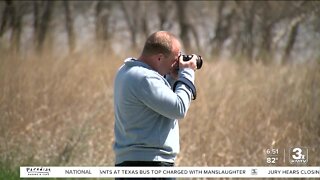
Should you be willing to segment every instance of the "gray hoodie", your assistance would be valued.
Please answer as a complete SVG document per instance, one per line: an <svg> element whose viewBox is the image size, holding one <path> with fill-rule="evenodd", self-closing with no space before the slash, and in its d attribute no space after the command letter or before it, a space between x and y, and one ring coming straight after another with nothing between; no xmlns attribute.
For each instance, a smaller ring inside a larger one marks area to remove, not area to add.
<svg viewBox="0 0 320 180"><path fill-rule="evenodd" d="M172 83L171 83L148 65L140 61L131 58L127 58L115 77L114 88L114 102L115 124L114 128L115 138L115 142L113 147L115 152L116 164L126 161L157 161L174 162L176 156L179 151L179 127L177 119L181 119L185 117L192 98L192 88L182 82L176 83L174 91L172 89ZM193 86L194 80L194 70L187 68L179 69L179 79L187 79Z"/></svg>

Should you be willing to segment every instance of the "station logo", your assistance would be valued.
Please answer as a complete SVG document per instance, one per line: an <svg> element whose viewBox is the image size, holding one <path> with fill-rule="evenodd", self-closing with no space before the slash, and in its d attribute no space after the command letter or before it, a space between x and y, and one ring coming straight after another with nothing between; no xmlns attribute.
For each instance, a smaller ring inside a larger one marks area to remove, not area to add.
<svg viewBox="0 0 320 180"><path fill-rule="evenodd" d="M304 147L294 147L289 149L289 160L290 164L295 165L306 165L308 162L308 149Z"/></svg>

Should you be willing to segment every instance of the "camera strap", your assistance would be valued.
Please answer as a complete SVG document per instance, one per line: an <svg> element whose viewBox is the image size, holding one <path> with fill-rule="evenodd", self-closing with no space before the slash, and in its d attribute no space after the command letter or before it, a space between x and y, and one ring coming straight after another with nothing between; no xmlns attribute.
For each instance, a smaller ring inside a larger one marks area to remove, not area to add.
<svg viewBox="0 0 320 180"><path fill-rule="evenodd" d="M173 86L173 89L174 91L176 87L179 82L184 84L185 85L189 88L190 88L193 96L193 99L191 100L195 100L196 98L196 87L194 85L189 79L183 77L181 78L180 78L175 82Z"/></svg>

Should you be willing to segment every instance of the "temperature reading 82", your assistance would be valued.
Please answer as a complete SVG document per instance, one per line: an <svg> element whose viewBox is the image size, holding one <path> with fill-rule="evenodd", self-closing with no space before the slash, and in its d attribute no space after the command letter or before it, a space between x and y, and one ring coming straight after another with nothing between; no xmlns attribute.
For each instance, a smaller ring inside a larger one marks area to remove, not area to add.
<svg viewBox="0 0 320 180"><path fill-rule="evenodd" d="M267 163L270 164L276 164L278 160L278 157L268 157L267 159Z"/></svg>

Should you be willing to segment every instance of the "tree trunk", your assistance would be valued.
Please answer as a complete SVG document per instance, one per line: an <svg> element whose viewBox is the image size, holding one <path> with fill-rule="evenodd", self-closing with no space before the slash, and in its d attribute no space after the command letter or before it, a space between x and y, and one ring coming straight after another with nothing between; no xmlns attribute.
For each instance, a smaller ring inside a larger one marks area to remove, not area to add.
<svg viewBox="0 0 320 180"><path fill-rule="evenodd" d="M189 51L191 50L191 46L189 34L190 30L190 26L189 24L187 15L186 10L188 3L188 1L174 1L176 2L177 10L177 14L178 22L180 26L180 37L184 46L185 51Z"/></svg>
<svg viewBox="0 0 320 180"><path fill-rule="evenodd" d="M150 34L150 32L148 22L148 14L147 12L148 4L146 4L151 2L140 2L144 4L141 5L139 6L144 8L140 8L142 12L140 13L142 13L141 16L142 14L141 19L141 26L142 32L144 35L146 39Z"/></svg>
<svg viewBox="0 0 320 180"><path fill-rule="evenodd" d="M99 48L98 46L99 51L105 51L105 50L109 52L111 50L111 46L109 45L111 37L110 30L110 24L109 20L110 18L112 5L111 2L105 1L101 1L101 0L97 3L96 8L96 39L98 43Z"/></svg>
<svg viewBox="0 0 320 180"><path fill-rule="evenodd" d="M270 10L271 8L269 4L269 2L262 2L263 8L261 6L261 12L262 10L261 17L261 27L260 25L261 30L261 34L260 51L258 55L258 60L262 61L265 65L266 64L270 63L272 55L271 54L271 48L272 36L271 32L273 28L274 22L272 19L272 14L270 14Z"/></svg>
<svg viewBox="0 0 320 180"><path fill-rule="evenodd" d="M223 11L225 7L225 1L219 1L218 7L218 17L216 26L215 31L215 36L212 40L212 54L215 58L219 58L221 53L222 47L224 43L229 37L231 33L231 26L234 13L234 10L230 10L232 11L224 15Z"/></svg>
<svg viewBox="0 0 320 180"><path fill-rule="evenodd" d="M8 0L5 1L6 5L2 16L2 20L0 28L0 37L2 37L2 36L5 32L8 26L12 26L13 24L14 10L14 6L12 1Z"/></svg>
<svg viewBox="0 0 320 180"><path fill-rule="evenodd" d="M37 32L37 50L40 54L43 50L43 46L46 39L46 38L48 31L49 26L51 22L52 14L54 3L54 1L49 0L45 2L44 12L43 13L40 20Z"/></svg>
<svg viewBox="0 0 320 180"><path fill-rule="evenodd" d="M125 19L127 23L131 36L131 44L134 51L137 49L137 42L138 26L139 28L137 17L138 19L139 14L131 14L128 7L127 6L124 1L121 1L120 4L125 16ZM139 5L140 1L132 1L133 5L134 6L129 8L131 9L139 9ZM135 13L139 13L139 11L135 11Z"/></svg>
<svg viewBox="0 0 320 180"><path fill-rule="evenodd" d="M299 26L301 22L303 17L299 17L299 18L293 20L293 22L291 24L288 40L285 49L284 54L281 61L283 65L284 64L287 64L289 61L289 57L292 50L296 41L296 36L297 38Z"/></svg>
<svg viewBox="0 0 320 180"><path fill-rule="evenodd" d="M70 7L69 1L65 0L64 0L65 16L66 28L68 36L69 51L70 53L74 52L75 46L75 36L73 24L73 20Z"/></svg>
<svg viewBox="0 0 320 180"><path fill-rule="evenodd" d="M19 7L15 7L13 13L13 22L12 31L11 40L12 44L11 45L11 49L15 51L15 52L19 52L20 48L20 43L22 28L22 11L17 11L17 8L21 9Z"/></svg>
<svg viewBox="0 0 320 180"><path fill-rule="evenodd" d="M162 30L167 30L171 28L172 26L172 25L169 21L169 12L170 6L172 6L173 5L168 3L173 3L167 0L162 0L164 1L157 1L158 9L159 25L159 29Z"/></svg>
<svg viewBox="0 0 320 180"><path fill-rule="evenodd" d="M33 22L34 34L33 33L34 40L34 46L37 47L38 43L38 33L40 21L39 9L39 5L38 1L34 1L33 4L33 9L34 7L33 11L34 23Z"/></svg>
<svg viewBox="0 0 320 180"><path fill-rule="evenodd" d="M271 52L271 35L272 25L267 24L266 23L264 27L263 25L261 37L262 38L260 46L260 52L258 58L260 60L265 64L268 64L270 62Z"/></svg>
<svg viewBox="0 0 320 180"><path fill-rule="evenodd" d="M10 45L12 50L16 52L18 52L20 48L20 43L22 28L22 17L23 13L22 9L17 6L13 1L7 0L5 1L6 5L2 18L2 22L0 28L0 37L2 37L2 36L8 28L11 28L11 35L10 40L11 38L11 43Z"/></svg>
<svg viewBox="0 0 320 180"><path fill-rule="evenodd" d="M253 59L253 50L254 46L253 39L254 18L255 8L255 3L253 0L248 6L248 11L243 13L245 14L245 25L244 30L245 28L244 35L245 33L244 38L246 39L243 39L243 51L246 58L248 58L249 63L252 63Z"/></svg>
<svg viewBox="0 0 320 180"><path fill-rule="evenodd" d="M221 48L222 50L221 43L221 39L220 34L222 30L222 23L223 19L222 14L225 4L225 1L219 1L219 3L217 7L218 8L217 11L218 12L217 17L217 21L215 31L215 35L213 39L212 40L212 54L215 58L219 58L220 56Z"/></svg>

